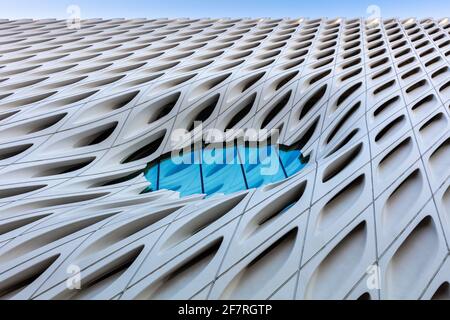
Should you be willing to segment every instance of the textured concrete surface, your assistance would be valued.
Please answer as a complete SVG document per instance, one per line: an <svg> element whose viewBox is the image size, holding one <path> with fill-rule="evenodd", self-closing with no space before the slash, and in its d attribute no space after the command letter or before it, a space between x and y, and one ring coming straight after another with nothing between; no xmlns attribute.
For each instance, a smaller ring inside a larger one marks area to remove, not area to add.
<svg viewBox="0 0 450 320"><path fill-rule="evenodd" d="M231 20L83 20L79 30L68 29L64 20L0 20L0 297L6 299L410 299L450 298L450 267L448 242L450 235L450 69L450 21L443 19L365 21L361 19ZM171 150L169 136L175 128L190 128L194 120L202 120L206 128L280 128L282 144L299 147L311 159L304 169L287 180L255 189L203 199L202 194L180 198L176 192L164 190L142 194L148 184L142 173L148 163ZM286 212L281 209L295 202Z"/></svg>

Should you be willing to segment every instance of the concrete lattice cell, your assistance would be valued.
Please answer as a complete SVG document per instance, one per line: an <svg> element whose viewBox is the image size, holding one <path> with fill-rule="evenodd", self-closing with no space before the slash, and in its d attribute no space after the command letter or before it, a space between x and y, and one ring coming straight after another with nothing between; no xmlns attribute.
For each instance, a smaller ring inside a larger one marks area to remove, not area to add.
<svg viewBox="0 0 450 320"><path fill-rule="evenodd" d="M80 29L70 29L64 20L0 20L0 298L5 299L410 299L449 298L450 266L448 241L450 236L450 20L387 19L382 21L358 19L182 19L82 20ZM150 186L143 173L148 164L171 151L170 136L175 129L192 129L194 120L202 120L204 128L280 129L279 143L295 147L310 159L304 167L287 179L247 190L207 197L198 193L183 197L173 190L143 191ZM81 284L80 289L71 289L70 282Z"/></svg>

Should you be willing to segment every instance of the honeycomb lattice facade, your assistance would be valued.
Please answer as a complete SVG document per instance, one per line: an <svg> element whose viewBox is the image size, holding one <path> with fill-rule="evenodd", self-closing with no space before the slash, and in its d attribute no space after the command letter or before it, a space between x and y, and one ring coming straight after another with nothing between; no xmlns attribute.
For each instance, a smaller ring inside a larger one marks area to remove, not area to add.
<svg viewBox="0 0 450 320"><path fill-rule="evenodd" d="M362 19L154 20L112 20L81 20L81 29L69 29L64 20L0 20L0 295L2 299L332 299L450 298L450 249L450 22L446 19L366 21ZM255 189L203 199L202 195L179 197L177 192L165 190L141 193L149 185L142 172L149 162L170 151L169 134L176 128L191 128L193 120L202 120L205 128L278 128L283 145L297 146L311 158L305 168L287 180ZM81 288L72 290L71 282L77 284L81 278Z"/></svg>

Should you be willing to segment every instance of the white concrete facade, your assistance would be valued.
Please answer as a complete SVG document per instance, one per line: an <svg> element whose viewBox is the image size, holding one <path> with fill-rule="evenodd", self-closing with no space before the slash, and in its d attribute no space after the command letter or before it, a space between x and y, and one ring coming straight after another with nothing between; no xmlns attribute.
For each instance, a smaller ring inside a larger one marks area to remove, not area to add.
<svg viewBox="0 0 450 320"><path fill-rule="evenodd" d="M299 19L103 20L82 20L80 29L68 29L65 20L0 20L0 299L415 299L450 298L450 262L448 258L450 234L450 21L442 20L387 19L381 22L358 19ZM202 194L181 198L173 191L141 192L149 185L142 172L149 162L170 151L169 135L176 128L188 128L209 102L219 97L203 121L205 128L279 128L281 144L298 146L311 159L304 169L285 181L255 189L203 199ZM294 200L295 204L283 213L279 211Z"/></svg>

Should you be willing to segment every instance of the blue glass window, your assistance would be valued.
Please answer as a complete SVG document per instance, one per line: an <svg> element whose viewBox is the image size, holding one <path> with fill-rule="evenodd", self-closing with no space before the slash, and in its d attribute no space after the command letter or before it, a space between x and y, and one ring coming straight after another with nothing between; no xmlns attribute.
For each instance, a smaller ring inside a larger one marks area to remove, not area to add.
<svg viewBox="0 0 450 320"><path fill-rule="evenodd" d="M169 155L149 164L145 172L145 177L151 184L146 192L164 189L178 191L182 197L194 194L205 194L209 196L218 193L228 194L242 190L258 187L285 179L298 172L306 165L307 161L299 150L291 150L281 147L269 146L258 147L241 146L227 147L218 147L214 148L209 146L203 147L201 151L194 151L181 155L173 156Z"/></svg>

